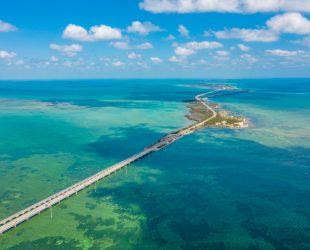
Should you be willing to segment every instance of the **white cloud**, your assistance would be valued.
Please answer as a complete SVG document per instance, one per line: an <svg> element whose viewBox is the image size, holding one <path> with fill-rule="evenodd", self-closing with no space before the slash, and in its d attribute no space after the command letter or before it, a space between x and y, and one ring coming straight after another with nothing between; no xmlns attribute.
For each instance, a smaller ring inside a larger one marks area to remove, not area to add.
<svg viewBox="0 0 310 250"><path fill-rule="evenodd" d="M188 56L196 53L193 49L189 49L184 47L179 46L177 47L176 47L174 52L175 52L176 55L183 56Z"/></svg>
<svg viewBox="0 0 310 250"><path fill-rule="evenodd" d="M51 62L58 62L59 61L58 57L54 56L51 56L50 59Z"/></svg>
<svg viewBox="0 0 310 250"><path fill-rule="evenodd" d="M83 47L81 45L77 44L66 45L50 44L50 49L55 50L64 54L68 56L75 56L77 53L82 51L83 49Z"/></svg>
<svg viewBox="0 0 310 250"><path fill-rule="evenodd" d="M189 42L182 45L181 46L177 45L174 51L176 55L181 56L185 56L183 57L189 56L196 53L196 51L200 50L209 49L214 49L223 47L223 45L221 43L217 42L212 42L206 41L200 42L192 41L194 42Z"/></svg>
<svg viewBox="0 0 310 250"><path fill-rule="evenodd" d="M143 23L139 21L134 21L127 29L128 32L133 33L137 33L141 35L147 35L152 32L158 32L163 30L158 26L155 25L150 22L143 22Z"/></svg>
<svg viewBox="0 0 310 250"><path fill-rule="evenodd" d="M179 25L178 28L178 32L184 37L189 37L190 32L189 31L184 25Z"/></svg>
<svg viewBox="0 0 310 250"><path fill-rule="evenodd" d="M217 42L211 42L207 41L199 42L194 41L192 42L186 43L185 46L187 48L195 50L210 49L214 49L223 47L223 45L221 43Z"/></svg>
<svg viewBox="0 0 310 250"><path fill-rule="evenodd" d="M237 46L241 51L246 52L250 51L250 47L247 46L243 44L238 44Z"/></svg>
<svg viewBox="0 0 310 250"><path fill-rule="evenodd" d="M213 35L212 31L208 30L209 31L204 31L203 36L206 37L211 37Z"/></svg>
<svg viewBox="0 0 310 250"><path fill-rule="evenodd" d="M175 36L174 36L171 34L169 35L165 38L165 40L170 41L175 40Z"/></svg>
<svg viewBox="0 0 310 250"><path fill-rule="evenodd" d="M113 28L109 26L105 25L96 26L92 26L89 31L80 26L75 25L73 24L69 24L64 31L62 37L68 39L87 42L105 40L113 40L120 39L122 38L122 34L120 30L116 28Z"/></svg>
<svg viewBox="0 0 310 250"><path fill-rule="evenodd" d="M228 51L224 51L222 50L220 51L216 51L216 53L218 56L225 57L229 56L230 53Z"/></svg>
<svg viewBox="0 0 310 250"><path fill-rule="evenodd" d="M17 29L15 26L9 23L5 22L4 21L0 20L0 32L9 32L16 31Z"/></svg>
<svg viewBox="0 0 310 250"><path fill-rule="evenodd" d="M63 66L71 68L69 67L77 67L81 66L85 67L85 65L86 67L85 62L83 58L79 58L76 60L67 60L62 63Z"/></svg>
<svg viewBox="0 0 310 250"><path fill-rule="evenodd" d="M293 51L277 49L273 49L275 50L266 50L266 53L274 56L288 57L293 56L299 55L304 53L305 52L300 50L296 51Z"/></svg>
<svg viewBox="0 0 310 250"><path fill-rule="evenodd" d="M229 55L230 57L230 53L229 52L224 50L219 50L221 51L216 51L216 55L213 57L217 60L224 61L226 61L230 59Z"/></svg>
<svg viewBox="0 0 310 250"><path fill-rule="evenodd" d="M16 53L14 52L10 52L2 50L0 50L0 59L8 59L12 58L16 56Z"/></svg>
<svg viewBox="0 0 310 250"><path fill-rule="evenodd" d="M181 13L206 12L220 12L243 13L268 12L289 11L310 12L310 2L307 0L143 0L139 5L140 8L154 13L168 13L172 12Z"/></svg>
<svg viewBox="0 0 310 250"><path fill-rule="evenodd" d="M310 2L307 0L269 0L265 1L249 0L239 0L241 6L243 4L244 8L241 10L244 12L269 12L288 11L310 12Z"/></svg>
<svg viewBox="0 0 310 250"><path fill-rule="evenodd" d="M98 59L103 62L104 66L110 66L110 62L112 61L111 58L107 57L103 57L103 58Z"/></svg>
<svg viewBox="0 0 310 250"><path fill-rule="evenodd" d="M277 15L273 17L266 22L266 27L259 29L243 29L237 28L227 29L220 31L214 32L215 36L220 39L240 39L247 42L273 42L279 40L280 35L283 33L299 34L300 35L310 34L310 20L298 13L284 13L286 14Z"/></svg>
<svg viewBox="0 0 310 250"><path fill-rule="evenodd" d="M145 43L144 43L136 45L136 48L142 50L152 49L153 47L153 45L151 43L147 42Z"/></svg>
<svg viewBox="0 0 310 250"><path fill-rule="evenodd" d="M302 45L310 47L310 36L308 36L300 40L292 41L295 43L302 44Z"/></svg>
<svg viewBox="0 0 310 250"><path fill-rule="evenodd" d="M238 7L238 2L235 0L220 0L222 1L216 0L145 0L139 4L140 8L154 13L172 12L183 13L200 12L217 11L224 12L226 11L231 12L235 12Z"/></svg>
<svg viewBox="0 0 310 250"><path fill-rule="evenodd" d="M68 67L72 67L73 65L74 64L70 61L65 61L64 63L63 61L63 66Z"/></svg>
<svg viewBox="0 0 310 250"><path fill-rule="evenodd" d="M122 41L119 41L115 42L111 42L110 45L115 48L117 49L126 50L130 49L130 46L128 42Z"/></svg>
<svg viewBox="0 0 310 250"><path fill-rule="evenodd" d="M207 63L207 61L203 59L201 59L197 61L196 64L201 65L206 65Z"/></svg>
<svg viewBox="0 0 310 250"><path fill-rule="evenodd" d="M24 65L25 63L25 61L21 59L18 60L14 63L17 65Z"/></svg>
<svg viewBox="0 0 310 250"><path fill-rule="evenodd" d="M244 60L248 63L252 64L258 61L258 59L249 54L244 54L239 57Z"/></svg>
<svg viewBox="0 0 310 250"><path fill-rule="evenodd" d="M284 14L275 16L268 21L267 22L267 26L272 30L279 33L285 33L302 34L300 35L306 34L310 34L310 20L298 13L286 13Z"/></svg>
<svg viewBox="0 0 310 250"><path fill-rule="evenodd" d="M185 61L185 58L183 57L179 57L173 56L169 58L169 62L182 63L186 62Z"/></svg>
<svg viewBox="0 0 310 250"><path fill-rule="evenodd" d="M132 60L141 58L141 54L137 54L133 52L131 53L129 53L128 56L129 59L133 59Z"/></svg>
<svg viewBox="0 0 310 250"><path fill-rule="evenodd" d="M125 63L121 61L118 60L113 62L112 63L111 65L115 67L120 67L125 65Z"/></svg>
<svg viewBox="0 0 310 250"><path fill-rule="evenodd" d="M145 69L148 69L149 67L147 63L145 62L137 62L137 65Z"/></svg>
<svg viewBox="0 0 310 250"><path fill-rule="evenodd" d="M157 57L151 57L150 59L153 63L158 64L162 63L163 61L161 58Z"/></svg>
<svg viewBox="0 0 310 250"><path fill-rule="evenodd" d="M277 34L273 31L265 29L245 29L233 28L229 30L227 29L220 31L215 32L216 37L220 39L240 39L247 42L273 42L278 40L279 38L278 34Z"/></svg>

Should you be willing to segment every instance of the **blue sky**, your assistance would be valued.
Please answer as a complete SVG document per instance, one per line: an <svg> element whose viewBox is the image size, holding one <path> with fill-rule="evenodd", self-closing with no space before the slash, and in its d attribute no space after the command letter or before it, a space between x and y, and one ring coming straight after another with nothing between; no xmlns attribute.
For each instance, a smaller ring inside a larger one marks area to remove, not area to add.
<svg viewBox="0 0 310 250"><path fill-rule="evenodd" d="M310 77L310 0L271 0L267 1L249 0L123 0L104 1L94 0L38 1L2 0L0 14L0 79L76 78L215 78L280 77Z"/></svg>

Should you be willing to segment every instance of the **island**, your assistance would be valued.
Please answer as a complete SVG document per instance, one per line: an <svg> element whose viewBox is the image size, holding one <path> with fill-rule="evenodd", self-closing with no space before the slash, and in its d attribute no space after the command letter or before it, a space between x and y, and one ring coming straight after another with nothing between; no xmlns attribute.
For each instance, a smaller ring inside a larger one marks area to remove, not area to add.
<svg viewBox="0 0 310 250"><path fill-rule="evenodd" d="M235 94L239 93L248 92L247 90L241 90L237 88L230 85L220 84L214 84L202 83L204 84L184 85L182 86L188 86L200 88L206 88L213 89L212 91L208 92L198 95L192 100L188 102L187 106L189 110L189 114L185 115L186 118L195 122L201 125L196 127L198 129L205 127L210 127L233 128L245 128L249 126L249 122L245 117L239 116L235 116L231 115L228 111L221 109L221 105L209 101L207 96L217 97L218 96Z"/></svg>

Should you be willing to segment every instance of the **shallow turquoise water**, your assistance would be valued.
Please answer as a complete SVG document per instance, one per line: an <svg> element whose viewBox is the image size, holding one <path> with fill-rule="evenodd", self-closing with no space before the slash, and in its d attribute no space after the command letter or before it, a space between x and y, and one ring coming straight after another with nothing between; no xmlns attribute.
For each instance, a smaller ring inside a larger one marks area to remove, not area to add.
<svg viewBox="0 0 310 250"><path fill-rule="evenodd" d="M193 134L133 165L127 175L123 172L101 182L96 191L90 188L55 207L52 221L48 211L2 236L0 240L0 249L282 249L310 249L310 130L310 79L264 79L260 80L146 80L62 81L0 82L0 217L3 218L23 208L136 152L168 132L191 123L184 118L187 111L185 101L206 90L182 85L203 82L228 83L251 92L213 98L234 114L240 114L249 118L253 124L252 128L242 130L208 129Z"/></svg>

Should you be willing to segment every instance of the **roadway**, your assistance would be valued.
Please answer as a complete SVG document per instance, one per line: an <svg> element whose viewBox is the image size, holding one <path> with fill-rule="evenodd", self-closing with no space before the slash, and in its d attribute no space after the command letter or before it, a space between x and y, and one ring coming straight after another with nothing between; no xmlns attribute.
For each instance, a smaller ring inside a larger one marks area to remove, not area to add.
<svg viewBox="0 0 310 250"><path fill-rule="evenodd" d="M26 221L66 199L92 185L115 172L125 167L151 153L160 150L181 138L185 135L193 132L198 129L202 128L205 123L212 119L216 117L217 114L201 97L221 90L217 90L201 94L196 96L195 99L206 107L212 112L212 116L201 122L194 124L187 128L178 130L178 131L169 134L159 140L155 143L146 148L142 151L126 159L81 181L41 201L6 218L0 222L0 235L7 231L13 228Z"/></svg>

